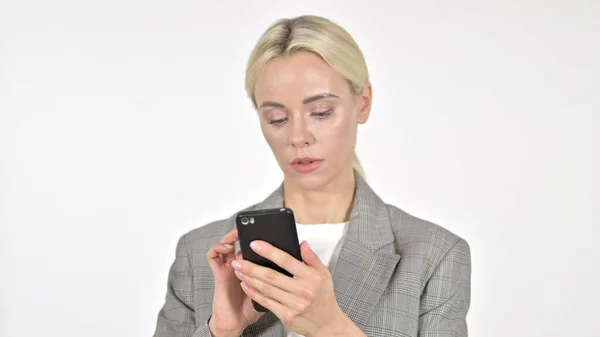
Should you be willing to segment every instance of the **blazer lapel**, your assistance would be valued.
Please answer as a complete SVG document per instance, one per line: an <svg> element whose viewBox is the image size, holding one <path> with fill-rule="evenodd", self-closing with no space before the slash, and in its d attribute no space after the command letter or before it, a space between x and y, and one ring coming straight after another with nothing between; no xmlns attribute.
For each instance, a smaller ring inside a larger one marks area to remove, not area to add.
<svg viewBox="0 0 600 337"><path fill-rule="evenodd" d="M394 236L388 213L387 207L355 170L356 187L352 211L346 233L342 241L337 262L332 274L336 299L340 307L359 328L363 329L387 285L400 259L400 255L396 254L393 246ZM266 336L280 337L283 333L283 328L281 323L273 313L267 313L258 321L247 328L243 337ZM283 191L283 183L275 191L262 202L250 208L257 209L284 207Z"/></svg>
<svg viewBox="0 0 600 337"><path fill-rule="evenodd" d="M393 242L395 241L387 207L361 177L355 171L356 187L353 208L345 237L344 237L333 275L334 288L337 300L341 308L359 328L363 329L387 285L400 259L400 255L395 253Z"/></svg>

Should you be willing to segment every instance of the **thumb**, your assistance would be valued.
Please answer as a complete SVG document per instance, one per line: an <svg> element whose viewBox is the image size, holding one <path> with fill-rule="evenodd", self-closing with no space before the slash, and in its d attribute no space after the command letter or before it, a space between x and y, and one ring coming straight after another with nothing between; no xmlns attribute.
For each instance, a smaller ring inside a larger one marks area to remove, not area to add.
<svg viewBox="0 0 600 337"><path fill-rule="evenodd" d="M301 244L301 255L303 260L307 265L317 269L320 270L327 269L327 267L325 266L317 255L312 249L307 241L303 241Z"/></svg>

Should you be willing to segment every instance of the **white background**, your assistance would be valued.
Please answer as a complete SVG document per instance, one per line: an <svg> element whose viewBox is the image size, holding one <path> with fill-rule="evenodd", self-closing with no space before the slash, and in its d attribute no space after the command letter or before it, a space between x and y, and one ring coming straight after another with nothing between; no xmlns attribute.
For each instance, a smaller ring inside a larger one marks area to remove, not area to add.
<svg viewBox="0 0 600 337"><path fill-rule="evenodd" d="M275 19L309 13L326 16L346 27L365 52L374 85L374 105L371 120L359 129L358 151L372 187L386 201L447 228L469 241L472 251L472 302L468 320L471 336L597 336L600 293L599 215L600 43L600 1L354 1L115 1L0 1L0 336L151 336L165 295L168 269L173 260L177 238L189 230L229 215L266 197L283 178L263 138L243 85L245 61L259 36Z"/></svg>

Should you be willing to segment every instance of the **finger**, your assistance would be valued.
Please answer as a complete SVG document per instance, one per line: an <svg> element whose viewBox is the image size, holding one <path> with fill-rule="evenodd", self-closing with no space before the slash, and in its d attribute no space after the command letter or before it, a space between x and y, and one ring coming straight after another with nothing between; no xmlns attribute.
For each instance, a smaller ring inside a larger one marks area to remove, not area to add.
<svg viewBox="0 0 600 337"><path fill-rule="evenodd" d="M256 240L250 243L250 247L258 254L266 258L295 276L302 278L307 278L311 273L310 269L303 263L284 251L264 241Z"/></svg>
<svg viewBox="0 0 600 337"><path fill-rule="evenodd" d="M263 282L279 288L285 291L303 296L306 295L304 289L308 288L304 280L297 278L293 278L279 272L270 268L258 265L246 260L234 261L231 266L240 274L261 280Z"/></svg>
<svg viewBox="0 0 600 337"><path fill-rule="evenodd" d="M233 229L222 237L221 240L221 244L223 244L228 247L233 246L238 239L239 239L237 229ZM231 250L233 251L228 251L224 253L223 254L223 251L221 256L223 263L227 264L228 266L231 262L231 261L235 260L235 249Z"/></svg>
<svg viewBox="0 0 600 337"><path fill-rule="evenodd" d="M234 249L234 246L230 244L216 243L211 247L211 249L207 251L206 256L208 259L212 259L216 258L220 256L220 254L225 254L232 253Z"/></svg>
<svg viewBox="0 0 600 337"><path fill-rule="evenodd" d="M260 292L255 289L251 286L247 285L245 282L241 282L240 285L244 292L252 299L261 305L269 310L274 314L280 318L285 309L283 305L277 301L264 295Z"/></svg>
<svg viewBox="0 0 600 337"><path fill-rule="evenodd" d="M307 241L303 241L300 246L301 250L301 256L305 264L316 269L320 271L329 270L325 263L324 265L318 256L311 248Z"/></svg>
<svg viewBox="0 0 600 337"><path fill-rule="evenodd" d="M272 299L280 303L285 307L297 310L303 310L311 303L306 299L302 298L293 293L284 290L255 278L241 274L240 272L236 271L235 273L238 278L247 285L248 285L253 289L259 292L264 296Z"/></svg>
<svg viewBox="0 0 600 337"><path fill-rule="evenodd" d="M233 230L224 235L221 239L221 243L233 244L237 241L239 240L238 232L237 229L233 229Z"/></svg>
<svg viewBox="0 0 600 337"><path fill-rule="evenodd" d="M210 248L205 255L207 260L208 260L209 264L215 264L220 266L224 263L221 259L221 254L226 254L234 252L234 246L229 244L216 243Z"/></svg>

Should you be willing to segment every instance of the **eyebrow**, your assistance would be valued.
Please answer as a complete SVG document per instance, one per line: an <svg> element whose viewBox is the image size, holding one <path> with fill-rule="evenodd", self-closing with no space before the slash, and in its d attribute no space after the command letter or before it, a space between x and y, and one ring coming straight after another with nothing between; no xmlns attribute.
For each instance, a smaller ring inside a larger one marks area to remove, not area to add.
<svg viewBox="0 0 600 337"><path fill-rule="evenodd" d="M338 96L332 93L326 92L322 92L324 93L319 93L308 97L302 100L302 104L307 104L321 99L330 98L339 98ZM284 107L286 106L280 103L270 101L266 101L261 104L259 108L261 109L265 107L266 107L286 108Z"/></svg>

